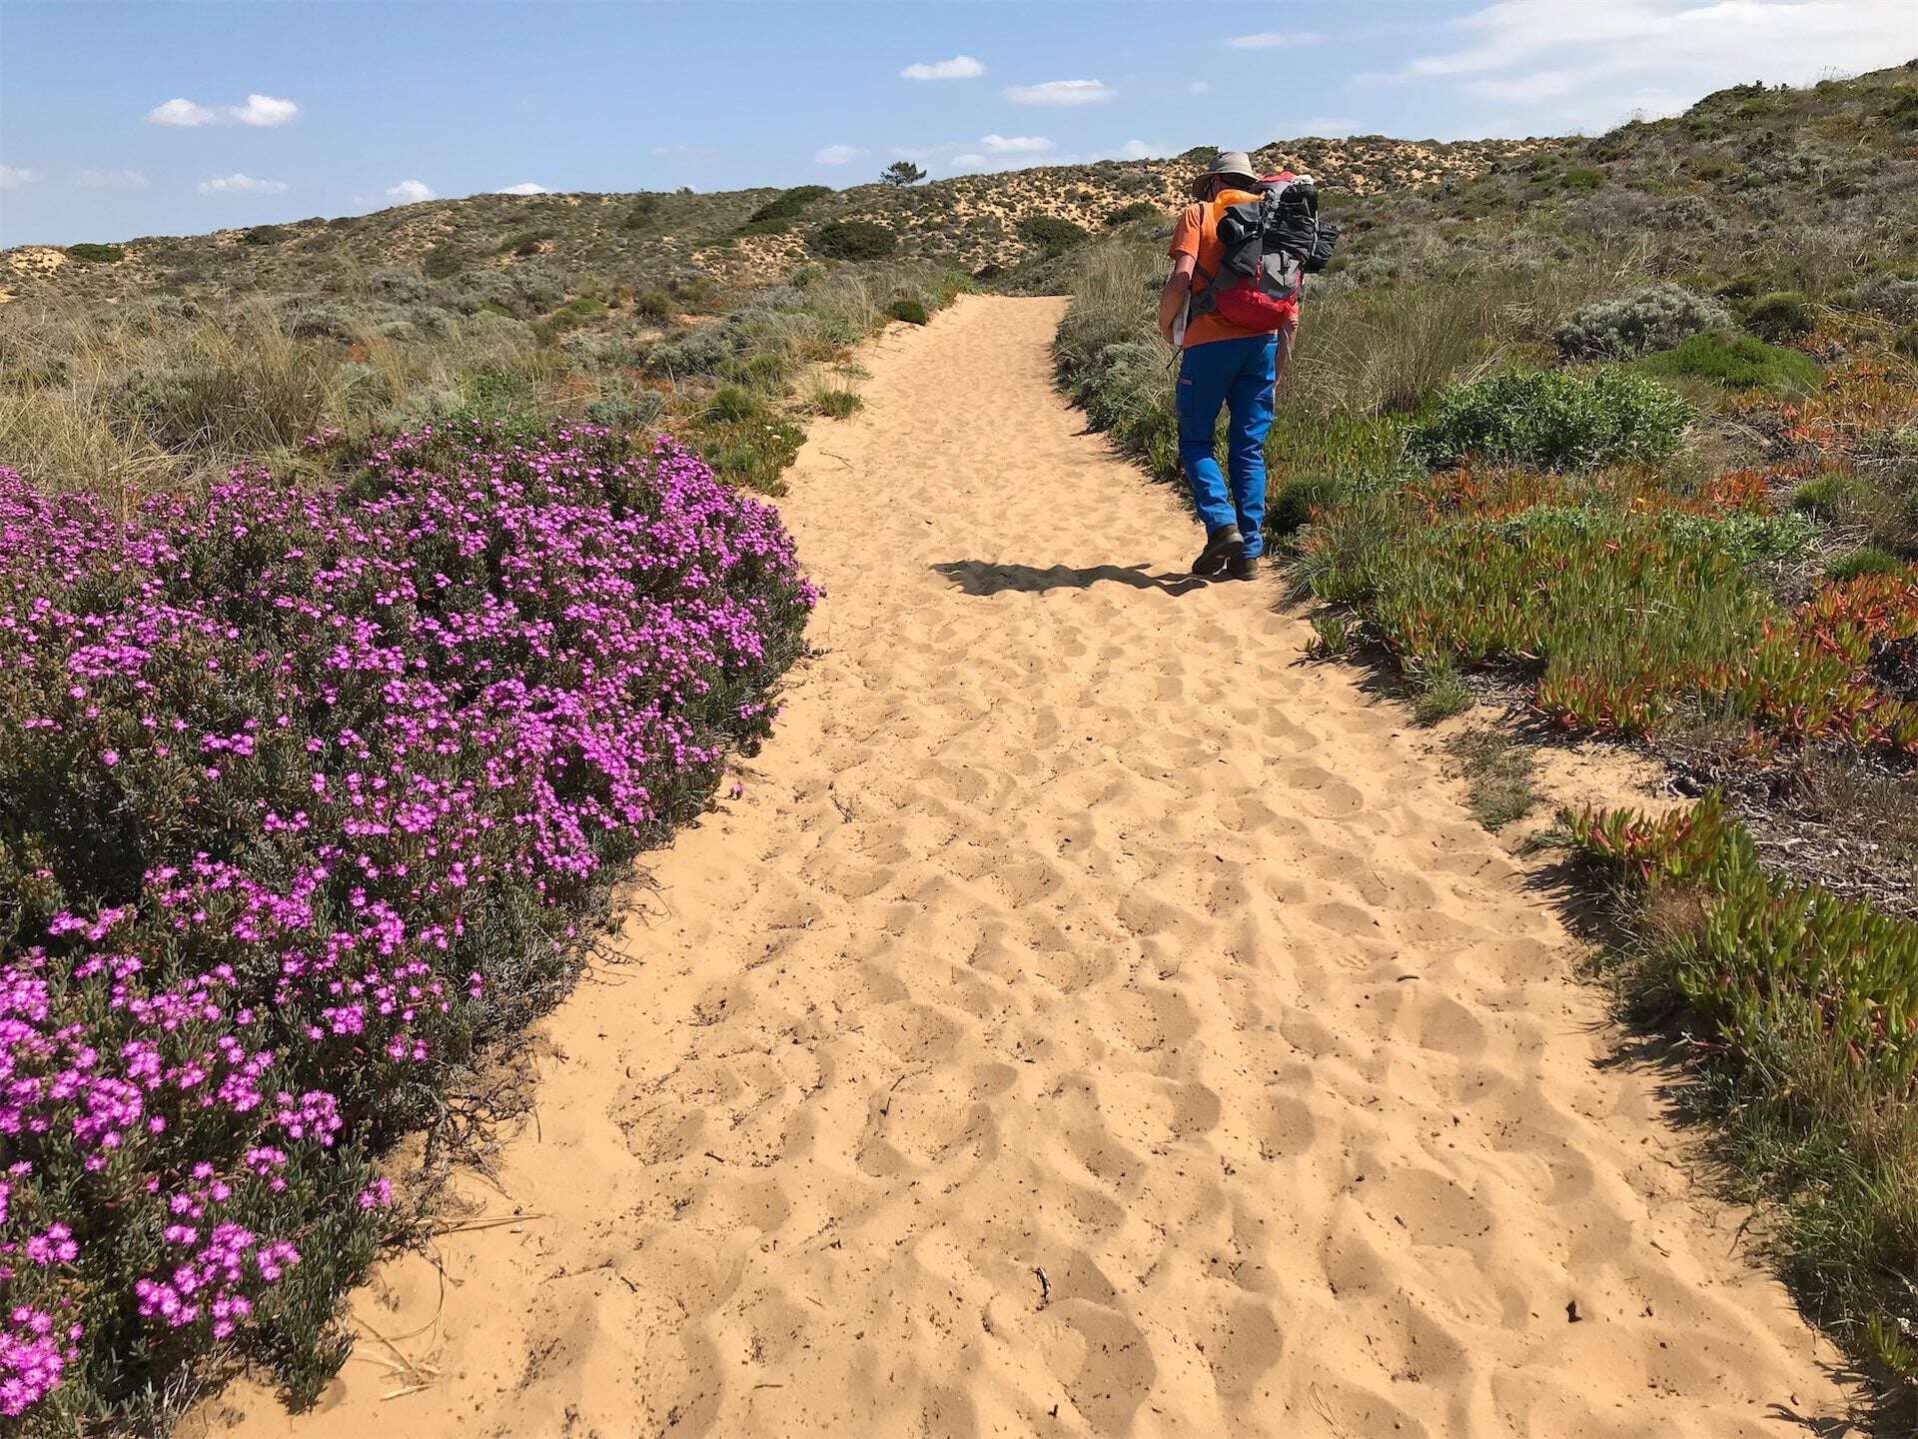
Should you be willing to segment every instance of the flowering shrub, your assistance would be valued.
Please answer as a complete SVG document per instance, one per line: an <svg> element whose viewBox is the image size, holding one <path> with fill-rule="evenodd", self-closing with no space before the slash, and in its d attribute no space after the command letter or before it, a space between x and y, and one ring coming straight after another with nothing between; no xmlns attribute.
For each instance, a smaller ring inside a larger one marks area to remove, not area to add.
<svg viewBox="0 0 1918 1439"><path fill-rule="evenodd" d="M124 524L84 497L50 497L0 470L0 887L6 926L0 961L0 1415L71 1434L79 1417L131 1412L212 1347L273 1363L296 1399L312 1395L344 1352L330 1326L336 1296L373 1254L392 1195L368 1156L487 1029L522 1020L564 986L619 867L708 799L729 746L754 745L769 729L771 685L796 653L812 593L771 510L721 485L702 462L666 440L647 451L600 428L576 427L510 446L499 431L404 435L375 447L344 483L303 491L262 471L237 470L202 499L159 497Z"/></svg>

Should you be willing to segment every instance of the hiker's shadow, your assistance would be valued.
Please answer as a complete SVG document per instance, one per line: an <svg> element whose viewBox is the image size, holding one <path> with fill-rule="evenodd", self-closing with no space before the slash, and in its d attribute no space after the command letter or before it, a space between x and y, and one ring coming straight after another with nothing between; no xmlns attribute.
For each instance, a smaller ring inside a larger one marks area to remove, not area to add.
<svg viewBox="0 0 1918 1439"><path fill-rule="evenodd" d="M1022 564L966 560L933 564L932 569L950 579L967 595L984 596L1010 591L1035 593L1068 588L1084 589L1107 581L1145 590L1155 590L1172 595L1181 595L1207 586L1208 580L1185 573L1151 574L1145 565L1122 566L1109 564L1086 567L1059 565L1043 568Z"/></svg>

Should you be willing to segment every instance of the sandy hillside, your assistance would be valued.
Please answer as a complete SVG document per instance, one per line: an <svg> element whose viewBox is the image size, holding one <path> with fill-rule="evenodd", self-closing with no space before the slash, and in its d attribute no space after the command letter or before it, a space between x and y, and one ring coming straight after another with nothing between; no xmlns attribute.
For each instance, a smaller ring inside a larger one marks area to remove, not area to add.
<svg viewBox="0 0 1918 1439"><path fill-rule="evenodd" d="M465 1183L474 1215L523 1219L459 1232L384 1266L355 1305L365 1338L318 1412L293 1421L255 1394L204 1420L206 1432L305 1439L698 1436L1599 1436L1780 1435L1791 1415L1842 1412L1825 1348L1738 1254L1737 1216L1697 1196L1648 1074L1609 1068L1599 999L1571 979L1575 950L1387 703L1365 697L1346 671L1298 664L1305 626L1276 612L1277 587L1178 580L1197 534L1173 496L1108 455L1048 385L1055 300L973 299L874 348L863 414L815 428L782 505L808 567L830 589L779 731L734 800L657 859L658 895L623 937L631 962L598 971L547 1024L538 1113L502 1154L497 1185Z"/></svg>

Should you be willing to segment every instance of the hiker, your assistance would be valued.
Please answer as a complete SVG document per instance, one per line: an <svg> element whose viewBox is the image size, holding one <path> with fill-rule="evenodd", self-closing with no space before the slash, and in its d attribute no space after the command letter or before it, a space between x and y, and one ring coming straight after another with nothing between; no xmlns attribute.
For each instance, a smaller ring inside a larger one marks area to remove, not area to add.
<svg viewBox="0 0 1918 1439"><path fill-rule="evenodd" d="M1262 180L1246 152L1222 152L1191 187L1196 202L1183 210L1168 248L1174 265L1161 294L1159 326L1165 340L1181 350L1176 393L1180 456L1207 539L1192 568L1195 575L1255 578L1263 545L1266 481L1263 444L1274 415L1274 388L1289 359L1297 326L1300 266L1296 257L1282 274L1277 250L1271 248L1273 275L1260 262L1258 226L1265 194L1299 178L1287 173ZM1221 406L1229 407L1229 490L1214 453L1214 429ZM1222 272L1233 259L1252 268L1252 278ZM1316 221L1316 192L1306 180L1313 225ZM1221 238L1221 221L1225 219L1229 238Z"/></svg>

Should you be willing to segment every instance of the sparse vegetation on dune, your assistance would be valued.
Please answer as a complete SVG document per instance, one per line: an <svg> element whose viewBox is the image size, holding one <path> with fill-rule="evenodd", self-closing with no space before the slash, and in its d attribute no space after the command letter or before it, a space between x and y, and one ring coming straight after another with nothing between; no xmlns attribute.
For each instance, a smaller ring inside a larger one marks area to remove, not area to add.
<svg viewBox="0 0 1918 1439"><path fill-rule="evenodd" d="M1898 124L1918 86L1913 66L1800 90L1742 86L1707 98L1682 117L1540 147L1425 193L1326 196L1349 237L1331 269L1310 286L1299 345L1267 446L1271 527L1300 590L1318 601L1317 652L1370 655L1404 676L1421 720L1456 714L1478 689L1511 696L1537 729L1619 738L1663 755L1693 787L1723 792L1693 819L1661 826L1619 817L1579 823L1577 841L1630 879L1633 961L1618 970L1628 996L1699 1039L1698 1093L1725 1124L1726 1152L1752 1193L1772 1196L1787 1270L1821 1320L1882 1384L1889 1414L1918 1416L1918 1305L1907 1282L1918 1247L1918 1096L1911 1087L1918 875L1909 845L1875 840L1918 805L1918 373L1904 335L1918 311L1918 152ZM1166 356L1151 329L1163 226L1140 218L1071 258L1074 303L1055 346L1061 378L1100 426L1167 480L1179 474ZM1477 731L1459 749L1487 824L1502 823L1524 802L1523 760Z"/></svg>
<svg viewBox="0 0 1918 1439"><path fill-rule="evenodd" d="M965 281L918 263L816 265L749 292L724 295L698 274L645 285L526 261L438 278L391 265L318 289L194 299L163 295L106 306L43 291L0 311L0 451L39 482L117 499L214 477L243 460L264 460L283 470L311 472L316 464L299 441L323 428L358 438L429 423L483 418L534 429L563 414L652 431L668 428L701 448L727 478L771 490L796 449L803 380L904 308L923 314L950 301ZM731 385L756 397L750 426L736 406L713 407L711 394Z"/></svg>

